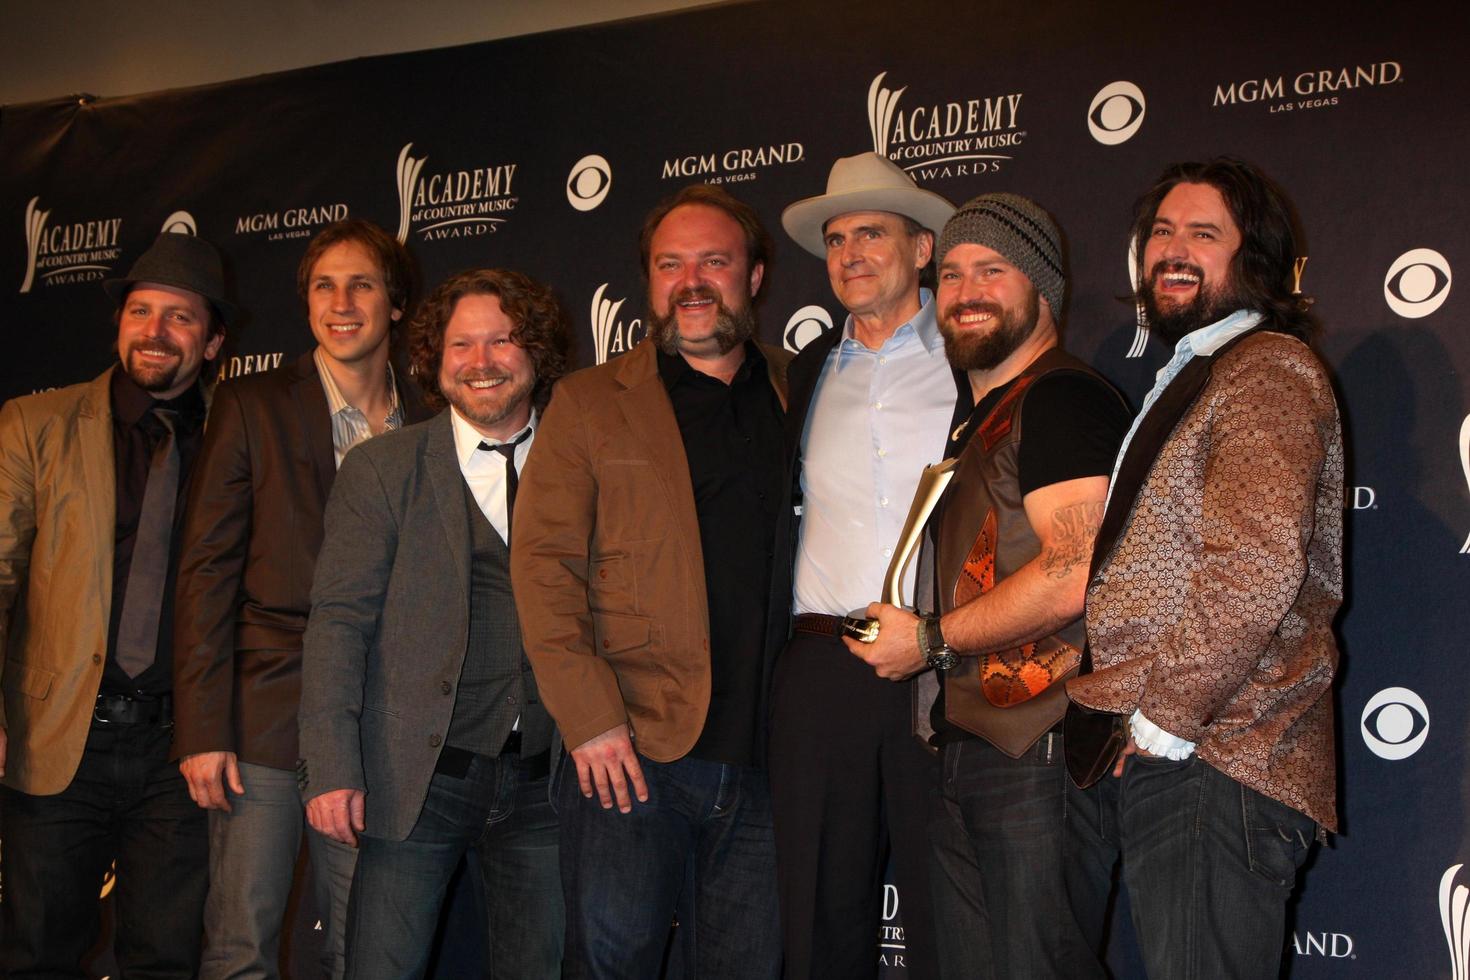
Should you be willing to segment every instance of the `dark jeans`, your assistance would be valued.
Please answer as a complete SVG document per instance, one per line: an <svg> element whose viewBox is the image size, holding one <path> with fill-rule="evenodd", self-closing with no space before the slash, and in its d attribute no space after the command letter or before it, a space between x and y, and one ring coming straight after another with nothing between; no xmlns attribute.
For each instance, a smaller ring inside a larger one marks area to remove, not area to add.
<svg viewBox="0 0 1470 980"><path fill-rule="evenodd" d="M0 796L0 876L4 889L0 974L6 977L86 977L81 960L99 937L99 898L109 866L115 861L116 958L119 974L132 980L194 977L199 966L202 937L202 914L207 883L207 814L193 803L176 765L169 762L170 728L154 724L106 725L94 722L76 775L66 790L54 796L35 796L6 788Z"/></svg>
<svg viewBox="0 0 1470 980"><path fill-rule="evenodd" d="M475 756L464 778L434 773L421 816L405 841L389 841L362 834L347 915L346 964L348 980L423 977L450 880L465 852L473 847L483 883L488 916L488 963L484 976L512 980L548 980L559 976L565 923L558 870L557 822L548 797L548 777L532 778L516 757Z"/></svg>
<svg viewBox="0 0 1470 980"><path fill-rule="evenodd" d="M556 791L561 820L562 872L568 915L566 978L649 980L658 976L673 916L679 911L680 958L689 977L764 980L778 976L780 955L775 876L775 852L765 771L686 758L666 764L639 757L650 797L625 814L582 796L573 759L565 757L558 773Z"/></svg>
<svg viewBox="0 0 1470 980"><path fill-rule="evenodd" d="M1123 882L1128 891L1134 929L1148 976L1160 980L1278 977L1284 946L1285 906L1317 828L1307 816L1248 788L1193 755L1183 762L1130 756L1121 780L1108 775L1086 791L1068 785L1067 838L1067 883L1072 909L1095 949L1101 946L1113 868L1121 857Z"/></svg>
<svg viewBox="0 0 1470 980"><path fill-rule="evenodd" d="M883 952L890 963L902 962L912 980L929 980L936 975L926 822L938 784L938 760L912 733L912 683L886 681L844 647L839 639L797 632L777 662L773 681L770 768L779 860L781 910L787 980L871 980L878 977L885 873L891 842L904 946L885 927Z"/></svg>
<svg viewBox="0 0 1470 980"><path fill-rule="evenodd" d="M937 946L942 977L975 980L988 977L1070 980L1104 976L1093 950L1069 913L1063 873L1064 829L1067 780L1060 733L1048 733L1020 759L1013 759L984 740L974 739L946 745L942 752L939 802L930 824Z"/></svg>

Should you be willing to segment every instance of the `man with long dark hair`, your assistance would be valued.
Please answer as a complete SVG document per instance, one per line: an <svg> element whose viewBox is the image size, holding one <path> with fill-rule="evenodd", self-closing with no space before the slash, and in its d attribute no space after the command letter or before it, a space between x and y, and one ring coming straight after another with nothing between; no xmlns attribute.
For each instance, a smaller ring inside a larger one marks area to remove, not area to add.
<svg viewBox="0 0 1470 980"><path fill-rule="evenodd" d="M1080 924L1100 944L1113 867L1120 858L1142 956L1151 978L1276 977L1282 956L1286 901L1314 839L1337 827L1331 686L1338 658L1331 622L1341 603L1343 450L1337 406L1326 368L1305 342L1311 322L1299 291L1300 253L1291 209L1280 189L1252 165L1228 158L1170 166L1139 204L1134 231L1140 257L1138 294L1153 328L1175 347L1121 452L1093 558L1085 615L1093 670L1069 682L1068 754L1075 779L1067 804L1070 899ZM1098 720L1076 706L1117 716L1113 752L1084 753L1079 734Z"/></svg>

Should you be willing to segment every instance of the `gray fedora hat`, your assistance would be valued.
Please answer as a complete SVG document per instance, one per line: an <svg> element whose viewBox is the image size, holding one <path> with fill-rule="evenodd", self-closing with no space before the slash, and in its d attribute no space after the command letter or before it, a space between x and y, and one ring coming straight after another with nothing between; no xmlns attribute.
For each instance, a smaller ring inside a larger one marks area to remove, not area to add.
<svg viewBox="0 0 1470 980"><path fill-rule="evenodd" d="M879 154L868 152L838 159L831 168L825 194L796 202L785 209L782 215L782 225L793 240L810 253L822 258L827 254L822 232L826 223L839 215L857 211L881 211L895 213L910 218L937 235L956 208L940 195L920 188L901 167Z"/></svg>
<svg viewBox="0 0 1470 980"><path fill-rule="evenodd" d="M218 250L208 242L193 235L169 232L160 234L153 244L136 260L125 277L105 280L102 285L115 304L121 304L129 289L137 282L151 282L197 293L213 306L220 318L227 324L235 322L241 310L224 297L223 263Z"/></svg>

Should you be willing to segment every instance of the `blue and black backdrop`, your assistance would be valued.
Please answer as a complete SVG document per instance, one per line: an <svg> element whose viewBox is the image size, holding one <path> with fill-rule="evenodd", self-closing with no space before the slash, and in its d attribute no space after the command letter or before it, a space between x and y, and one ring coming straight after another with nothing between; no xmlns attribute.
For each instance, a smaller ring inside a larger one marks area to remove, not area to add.
<svg viewBox="0 0 1470 980"><path fill-rule="evenodd" d="M292 277L307 238L325 222L348 215L375 220L407 240L429 284L470 265L512 266L553 284L573 317L579 364L616 357L642 336L645 302L635 243L641 217L656 201L688 182L718 183L757 207L776 236L760 318L763 337L795 348L842 318L820 264L778 231L783 206L821 191L835 157L877 149L955 203L992 189L1025 193L1055 213L1069 240L1072 290L1064 342L1139 401L1166 356L1157 341L1138 335L1128 304L1130 204L1167 162L1226 152L1258 162L1291 192L1309 236L1303 281L1325 326L1320 347L1336 378L1349 443L1348 600L1339 624L1344 656L1337 693L1344 832L1314 858L1294 907L1286 959L1292 977L1466 977L1470 908L1465 616L1470 592L1470 334L1454 268L1470 269L1470 127L1466 6L1319 3L1177 5L910 1L906 3L747 3L443 50L372 58L186 90L88 102L70 98L0 109L0 399L91 378L111 361L110 307L98 282L123 272L163 227L192 231L222 246L249 320L230 332L223 370L230 376L271 368L312 344ZM1122 976L1136 975L1126 920L1116 925L1112 954ZM904 942L895 918L873 953L901 963Z"/></svg>

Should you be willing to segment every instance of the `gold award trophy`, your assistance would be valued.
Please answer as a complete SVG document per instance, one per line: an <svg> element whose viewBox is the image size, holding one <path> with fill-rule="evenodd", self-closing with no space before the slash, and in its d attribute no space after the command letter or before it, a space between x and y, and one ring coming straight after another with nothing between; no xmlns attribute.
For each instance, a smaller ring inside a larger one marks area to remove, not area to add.
<svg viewBox="0 0 1470 980"><path fill-rule="evenodd" d="M905 571L920 543L924 526L937 505L954 474L958 458L951 458L925 467L919 479L915 494L891 560L884 577L882 601L903 608L902 584ZM871 643L876 641L879 629L879 620L867 618L866 609L852 611L843 621L843 634L860 642Z"/></svg>

